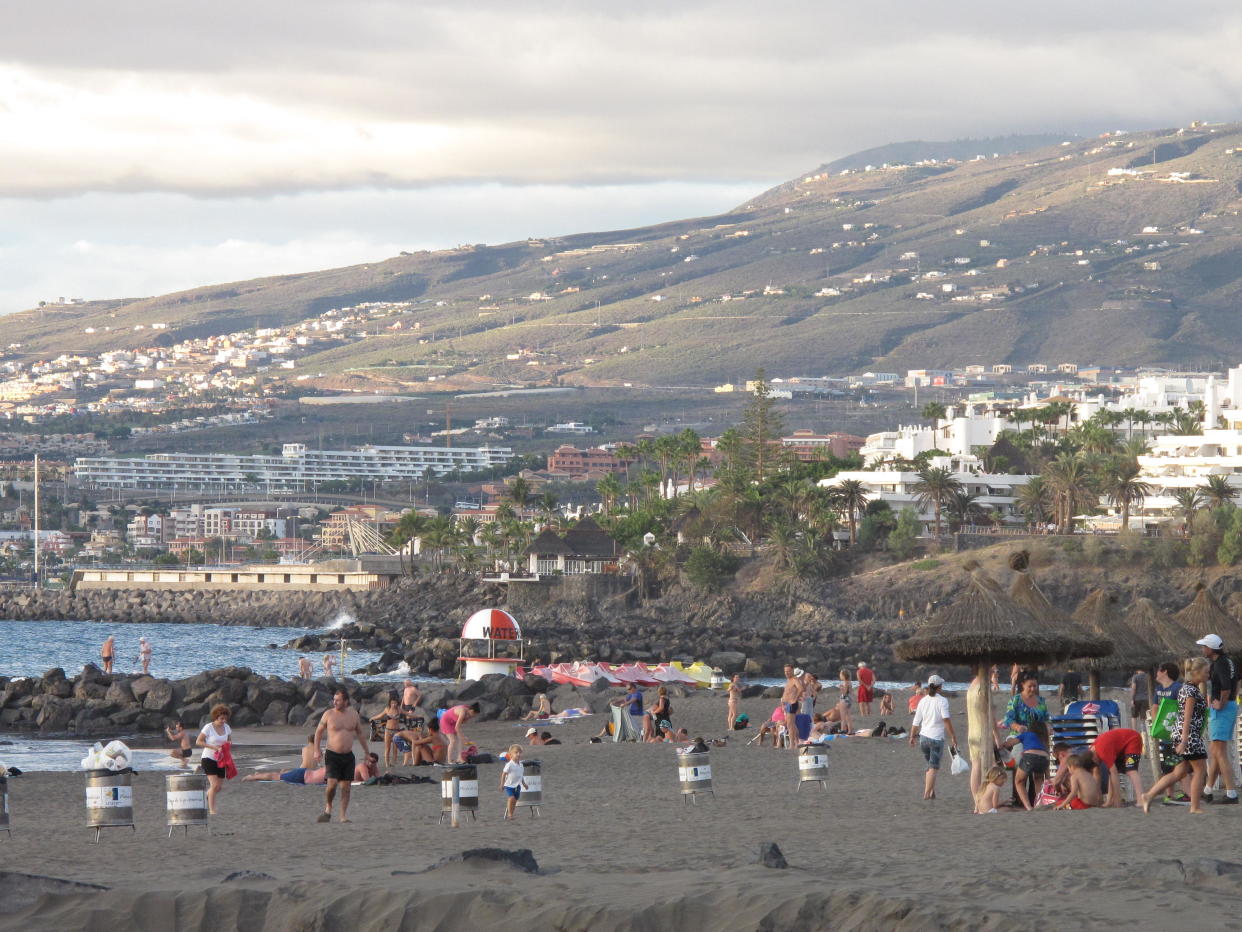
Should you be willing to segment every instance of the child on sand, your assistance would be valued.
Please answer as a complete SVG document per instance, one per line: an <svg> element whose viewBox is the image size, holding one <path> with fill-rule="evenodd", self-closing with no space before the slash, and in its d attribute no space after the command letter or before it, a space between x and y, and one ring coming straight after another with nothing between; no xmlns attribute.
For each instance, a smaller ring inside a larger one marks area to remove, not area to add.
<svg viewBox="0 0 1242 932"><path fill-rule="evenodd" d="M506 761L501 773L501 788L506 798L506 811L504 819L509 820L513 819L516 804L526 784L524 777L524 766L521 761L522 749L520 745L514 744L509 747Z"/></svg>
<svg viewBox="0 0 1242 932"><path fill-rule="evenodd" d="M1081 810L1102 806L1102 796L1098 781L1094 773L1094 759L1088 754L1071 754L1066 759L1065 763L1069 770L1070 795L1055 808L1059 809Z"/></svg>
<svg viewBox="0 0 1242 932"><path fill-rule="evenodd" d="M1007 773L1004 768L997 766L992 766L985 772L980 789L975 796L975 814L993 814L998 812L999 798L1000 791L1008 781Z"/></svg>
<svg viewBox="0 0 1242 932"><path fill-rule="evenodd" d="M1024 808L1029 812L1035 807L1027 791L1027 778L1029 774L1035 777L1036 785L1041 785L1049 770L1048 733L1046 722L1034 721L1027 725L1015 723L1016 734L1005 740L1006 747L1012 748L1019 743L1023 749L1016 768L1015 779L1017 794Z"/></svg>

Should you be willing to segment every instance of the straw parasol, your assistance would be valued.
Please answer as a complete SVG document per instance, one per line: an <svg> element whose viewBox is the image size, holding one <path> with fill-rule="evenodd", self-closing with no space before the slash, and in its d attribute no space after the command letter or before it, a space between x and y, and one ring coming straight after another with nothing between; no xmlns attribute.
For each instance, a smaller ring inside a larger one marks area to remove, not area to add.
<svg viewBox="0 0 1242 932"><path fill-rule="evenodd" d="M911 636L895 645L896 655L902 660L935 663L969 664L975 669L977 686L968 696L972 732L970 745L973 763L983 768L990 759L990 743L972 731L979 727L987 735L991 728L990 691L987 686L991 664L999 660L1038 665L1056 661L1075 654L1084 647L1083 641L1050 628L1011 598L972 561L964 565L971 575L965 591L949 605L920 625Z"/></svg>
<svg viewBox="0 0 1242 932"><path fill-rule="evenodd" d="M1029 554L1023 549L1010 554L1008 565L1017 574L1009 590L1010 597L1042 623L1049 630L1074 645L1072 653L1068 653L1063 659L1102 657L1113 652L1114 646L1111 639L1085 631L1050 601L1027 571L1029 564Z"/></svg>
<svg viewBox="0 0 1242 932"><path fill-rule="evenodd" d="M1242 646L1242 627L1224 608L1219 601L1203 583L1199 581L1196 585L1196 595L1191 604L1173 616L1173 620L1192 634L1196 640L1208 634L1216 634L1221 637L1227 647L1234 650Z"/></svg>
<svg viewBox="0 0 1242 932"><path fill-rule="evenodd" d="M1178 661L1194 653L1193 638L1187 630L1176 624L1152 599L1143 597L1135 600L1125 616L1126 624L1149 644L1161 651L1163 656L1148 666L1148 703L1154 707L1154 675L1156 664L1170 659Z"/></svg>
<svg viewBox="0 0 1242 932"><path fill-rule="evenodd" d="M1107 586L1091 591L1074 613L1073 618L1086 632L1111 639L1115 650L1107 656L1087 659L1085 664L1089 674L1089 695L1092 700L1099 700L1099 675L1101 671L1132 671L1138 668L1145 668L1162 658L1163 654L1159 648L1148 643L1125 622L1118 594Z"/></svg>

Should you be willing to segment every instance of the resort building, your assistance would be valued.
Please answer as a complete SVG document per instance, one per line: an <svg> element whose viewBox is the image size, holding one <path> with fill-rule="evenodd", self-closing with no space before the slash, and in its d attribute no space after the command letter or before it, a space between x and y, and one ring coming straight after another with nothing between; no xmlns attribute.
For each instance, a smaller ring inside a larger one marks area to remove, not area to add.
<svg viewBox="0 0 1242 932"><path fill-rule="evenodd" d="M503 466L514 457L511 447L409 447L365 445L351 450L308 450L303 443L284 444L281 456L175 453L155 454L141 458L101 457L79 458L73 467L79 482L100 487L135 488L171 488L225 490L265 489L272 491L307 491L324 482L361 479L382 481L421 478L455 471L467 473Z"/></svg>
<svg viewBox="0 0 1242 932"><path fill-rule="evenodd" d="M975 456L932 457L928 462L932 468L949 468L965 492L977 496L973 502L995 522L1016 526L1025 525L1026 519L1016 507L1017 491L1033 477L1029 475L994 474L982 472L982 462ZM848 480L855 480L863 484L869 502L885 501L895 513L907 507L915 511L926 532L934 533L935 515L933 507L920 505L916 488L921 479L917 472L881 469L872 471L844 471L831 478L819 481L819 486L830 489ZM950 522L946 510L942 508L942 529L946 529Z"/></svg>
<svg viewBox="0 0 1242 932"><path fill-rule="evenodd" d="M542 531L527 548L528 572L536 577L555 574L572 575L608 573L617 573L620 547L592 518L583 518L577 526L560 536L549 529Z"/></svg>
<svg viewBox="0 0 1242 932"><path fill-rule="evenodd" d="M813 461L827 454L842 459L860 451L866 442L862 437L841 433L817 434L808 429L796 429L792 435L781 438L781 444L784 448L792 450L800 461Z"/></svg>
<svg viewBox="0 0 1242 932"><path fill-rule="evenodd" d="M1015 430L1015 425L1002 416L994 414L978 415L970 405L961 408L949 407L946 418L937 421L936 426L924 425L901 426L895 430L878 432L868 436L859 451L867 464L871 465L897 459L912 460L918 455L935 450L954 456L970 456L977 446L991 446L1004 430Z"/></svg>

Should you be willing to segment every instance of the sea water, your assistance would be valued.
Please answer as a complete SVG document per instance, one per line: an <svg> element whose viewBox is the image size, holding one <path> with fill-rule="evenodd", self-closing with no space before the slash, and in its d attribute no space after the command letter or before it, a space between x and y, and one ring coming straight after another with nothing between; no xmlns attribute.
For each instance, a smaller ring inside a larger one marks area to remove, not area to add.
<svg viewBox="0 0 1242 932"><path fill-rule="evenodd" d="M169 623L129 624L83 621L0 621L0 677L37 677L54 668L62 668L72 678L90 661L101 667L100 649L109 634L115 638L114 673L141 673L138 638L145 635L152 648L151 675L168 679L184 678L206 670L230 666L247 667L260 676L275 675L290 679L297 677L299 656L307 656L314 663L315 675L322 675L322 652L301 652L282 647L292 639L308 634L325 634L324 629L281 627L259 627ZM349 650L344 671L336 669L337 675L365 666L380 657L375 651ZM399 679L397 673L364 679ZM339 659L339 649L332 653Z"/></svg>

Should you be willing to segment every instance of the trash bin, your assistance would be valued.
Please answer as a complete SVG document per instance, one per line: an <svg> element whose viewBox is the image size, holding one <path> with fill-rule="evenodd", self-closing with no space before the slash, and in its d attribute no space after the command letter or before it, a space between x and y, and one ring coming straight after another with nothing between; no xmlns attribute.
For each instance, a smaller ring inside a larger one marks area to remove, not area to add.
<svg viewBox="0 0 1242 932"><path fill-rule="evenodd" d="M542 785L541 762L536 760L525 760L523 763L525 787L522 791L516 804L517 807L529 807L532 817L539 815L539 810L542 804Z"/></svg>
<svg viewBox="0 0 1242 932"><path fill-rule="evenodd" d="M687 800L697 802L697 796L705 793L714 796L709 751L678 750L677 755L678 770L683 803Z"/></svg>
<svg viewBox="0 0 1242 932"><path fill-rule="evenodd" d="M179 773L166 775L166 800L168 837L171 837L176 827L184 827L187 836L191 826L208 826L208 810L206 798L208 779L206 775Z"/></svg>
<svg viewBox="0 0 1242 932"><path fill-rule="evenodd" d="M458 796L460 813L470 813L472 818L477 819L478 801L478 790L477 767L471 764L453 764L451 765L437 765L440 775L442 803L440 823L451 816L453 795L452 781L456 777L459 781Z"/></svg>
<svg viewBox="0 0 1242 932"><path fill-rule="evenodd" d="M818 782L827 790L828 762L828 756L825 749L814 746L803 746L798 755L798 772L799 776L798 789L805 783Z"/></svg>
<svg viewBox="0 0 1242 932"><path fill-rule="evenodd" d="M100 769L86 771L86 788L85 792L88 828L94 828L94 841L98 842L102 828L110 827L129 827L136 831L133 818L132 779L133 771L129 767L119 771Z"/></svg>
<svg viewBox="0 0 1242 932"><path fill-rule="evenodd" d="M7 836L11 838L11 833L7 777L0 772L0 830L5 831Z"/></svg>

